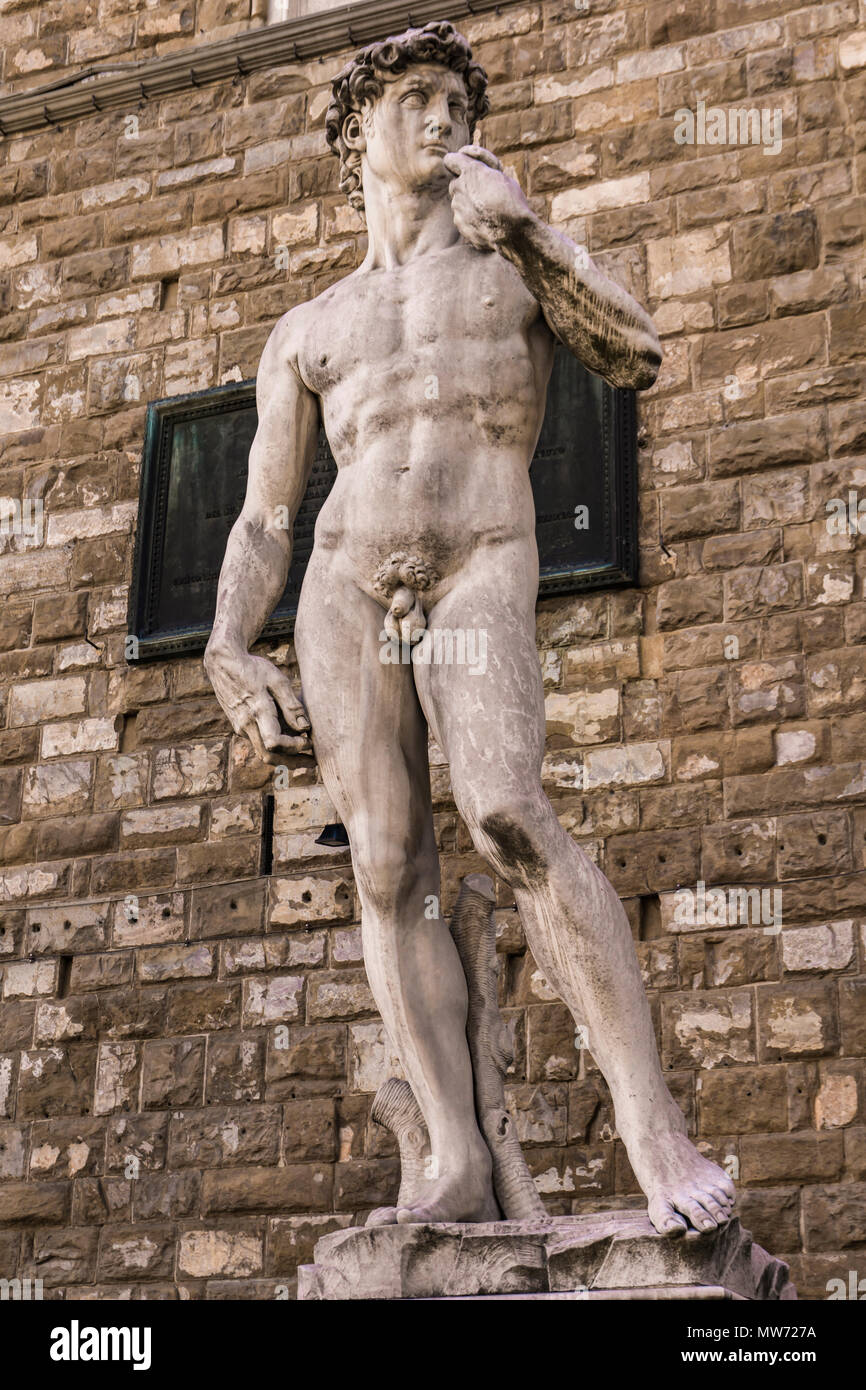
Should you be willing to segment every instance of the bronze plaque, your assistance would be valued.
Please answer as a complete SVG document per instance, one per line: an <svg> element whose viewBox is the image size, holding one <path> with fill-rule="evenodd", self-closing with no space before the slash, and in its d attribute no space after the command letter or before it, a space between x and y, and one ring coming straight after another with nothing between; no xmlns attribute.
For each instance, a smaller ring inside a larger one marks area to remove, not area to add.
<svg viewBox="0 0 866 1390"><path fill-rule="evenodd" d="M133 580L129 608L129 633L138 639L138 659L161 658L203 651L213 622L218 578L230 530L241 509L245 493L248 455L257 422L254 380L155 402L148 405ZM543 426L531 467L540 565L539 596L634 582L636 561L636 461L634 392L613 389L585 369L565 349L557 347ZM294 525L292 563L286 589L262 635L278 637L291 635L306 563L311 552L316 518L337 471L325 434L321 429L312 473Z"/></svg>

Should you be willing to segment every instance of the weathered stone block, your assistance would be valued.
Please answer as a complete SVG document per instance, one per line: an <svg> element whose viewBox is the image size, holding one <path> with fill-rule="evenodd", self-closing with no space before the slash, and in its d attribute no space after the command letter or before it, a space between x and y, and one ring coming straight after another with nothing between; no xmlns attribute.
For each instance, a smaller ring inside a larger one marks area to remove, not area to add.
<svg viewBox="0 0 866 1390"><path fill-rule="evenodd" d="M328 1210L331 1204L333 1169L320 1164L290 1163L283 1167L247 1168L241 1170L209 1171L204 1174L202 1185L202 1208L204 1213L305 1212Z"/></svg>
<svg viewBox="0 0 866 1390"><path fill-rule="evenodd" d="M174 1229L170 1224L105 1227L101 1236L97 1267L97 1278L109 1280L133 1279L137 1280L170 1279L173 1273L175 1246Z"/></svg>
<svg viewBox="0 0 866 1390"><path fill-rule="evenodd" d="M36 1122L32 1129L29 1171L30 1178L49 1179L71 1179L83 1175L97 1175L102 1173L105 1141L105 1121L97 1118L69 1117Z"/></svg>
<svg viewBox="0 0 866 1390"><path fill-rule="evenodd" d="M781 1066L743 1068L723 1068L703 1072L699 1079L699 1106L702 1131L711 1134L763 1133L787 1130L787 1088L785 1068Z"/></svg>
<svg viewBox="0 0 866 1390"><path fill-rule="evenodd" d="M716 991L707 996L681 995L664 995L661 1001L664 1064L675 1067L698 1066L709 1068L724 1065L749 1063L756 1061L756 1049L751 991Z"/></svg>
<svg viewBox="0 0 866 1390"><path fill-rule="evenodd" d="M165 1109L174 1107L193 1106L202 1102L203 1095L205 1038L184 1039L146 1042L142 1049L141 1088L141 1104L144 1109Z"/></svg>
<svg viewBox="0 0 866 1390"><path fill-rule="evenodd" d="M701 1297L724 1297L724 1288L746 1299L796 1298L786 1265L756 1247L736 1219L714 1232L675 1242L657 1236L643 1213L619 1211L593 1216L562 1217L543 1223L503 1222L468 1225L357 1227L323 1236L314 1248L315 1264L299 1269L299 1299L557 1297L637 1297L642 1289L650 1297Z"/></svg>
<svg viewBox="0 0 866 1390"><path fill-rule="evenodd" d="M263 1241L261 1235L235 1230L216 1230L187 1231L181 1236L178 1254L178 1270L180 1274L199 1279L217 1276L248 1277L261 1273L263 1261Z"/></svg>
<svg viewBox="0 0 866 1390"><path fill-rule="evenodd" d="M191 1111L176 1112L171 1115L167 1162L170 1169L190 1167L219 1169L237 1165L276 1165L279 1157L281 1114L278 1106L245 1106L224 1109L213 1107L205 1111Z"/></svg>
<svg viewBox="0 0 866 1390"><path fill-rule="evenodd" d="M761 1060L775 1060L834 1055L839 1049L839 1027L836 1003L836 991L832 981L805 981L761 986L757 989L758 1033Z"/></svg>
<svg viewBox="0 0 866 1390"><path fill-rule="evenodd" d="M323 972L309 977L307 995L307 1016L309 1021L354 1018L360 1015L376 1012L376 1007L365 976L363 972L347 971Z"/></svg>
<svg viewBox="0 0 866 1390"><path fill-rule="evenodd" d="M270 920L272 924L289 925L305 925L310 922L328 922L350 919L353 911L354 899L351 883L342 875L317 874L298 878L274 878L271 883L271 899Z"/></svg>

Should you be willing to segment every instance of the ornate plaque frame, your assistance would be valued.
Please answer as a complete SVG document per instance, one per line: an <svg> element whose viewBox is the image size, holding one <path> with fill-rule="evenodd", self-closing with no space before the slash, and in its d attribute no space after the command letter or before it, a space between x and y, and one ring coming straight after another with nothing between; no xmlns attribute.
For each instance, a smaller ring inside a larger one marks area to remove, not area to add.
<svg viewBox="0 0 866 1390"><path fill-rule="evenodd" d="M209 635L226 539L243 501L249 447L255 430L255 380L251 380L148 404L133 577L128 608L129 634L137 638L138 660L175 657L202 651ZM637 551L637 507L635 393L614 389L591 374L563 349L558 347L548 395L547 411L530 470L536 505L540 571L539 597L635 583ZM305 565L311 549L316 516L337 470L322 429L313 470L294 528L292 569L283 595L262 636L281 638L291 635Z"/></svg>

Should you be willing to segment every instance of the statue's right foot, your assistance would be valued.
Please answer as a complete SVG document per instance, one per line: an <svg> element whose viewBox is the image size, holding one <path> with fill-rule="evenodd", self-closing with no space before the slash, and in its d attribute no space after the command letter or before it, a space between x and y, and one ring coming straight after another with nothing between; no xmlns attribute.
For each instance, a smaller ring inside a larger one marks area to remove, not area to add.
<svg viewBox="0 0 866 1390"><path fill-rule="evenodd" d="M397 1206L385 1206L373 1210L366 1219L365 1224L367 1227L396 1224L397 1220Z"/></svg>
<svg viewBox="0 0 866 1390"><path fill-rule="evenodd" d="M495 1221L501 1219L492 1186L490 1157L485 1145L483 1160L463 1167L456 1166L431 1183L426 1191L414 1201L397 1209L396 1220L400 1224L467 1222L474 1223Z"/></svg>
<svg viewBox="0 0 866 1390"><path fill-rule="evenodd" d="M386 1206L375 1209L368 1215L365 1224L371 1226L398 1224L442 1223L461 1222L472 1223L496 1221L501 1219L499 1207L494 1195L491 1178L492 1165L487 1145L470 1160L461 1164L456 1163L437 1179L429 1181L417 1197L401 1206Z"/></svg>

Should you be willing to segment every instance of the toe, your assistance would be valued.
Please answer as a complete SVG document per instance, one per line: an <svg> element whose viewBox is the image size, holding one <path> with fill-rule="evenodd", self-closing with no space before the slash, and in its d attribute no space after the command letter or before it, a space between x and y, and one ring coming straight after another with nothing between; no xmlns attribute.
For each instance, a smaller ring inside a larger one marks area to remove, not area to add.
<svg viewBox="0 0 866 1390"><path fill-rule="evenodd" d="M700 1198L701 1203L704 1208L714 1219L717 1225L725 1224L729 1218L727 1210L708 1192L702 1192Z"/></svg>
<svg viewBox="0 0 866 1390"><path fill-rule="evenodd" d="M729 1213L733 1207L735 1198L719 1186L715 1185L708 1190L721 1207Z"/></svg>
<svg viewBox="0 0 866 1390"><path fill-rule="evenodd" d="M431 1217L428 1209L422 1206L415 1206L413 1207L403 1207L397 1209L396 1220L398 1224L404 1224L421 1223L430 1221Z"/></svg>
<svg viewBox="0 0 866 1390"><path fill-rule="evenodd" d="M367 1227L395 1224L397 1219L397 1209L394 1207L381 1207L372 1211L368 1216L365 1223Z"/></svg>
<svg viewBox="0 0 866 1390"><path fill-rule="evenodd" d="M675 1200L675 1205L678 1211L685 1215L692 1226L699 1231L708 1231L714 1229L717 1224L715 1219L694 1196L690 1196Z"/></svg>
<svg viewBox="0 0 866 1390"><path fill-rule="evenodd" d="M677 1213L669 1202L663 1199L655 1199L648 1204L648 1213L650 1221L658 1232L663 1235L682 1235L686 1229L686 1222Z"/></svg>

